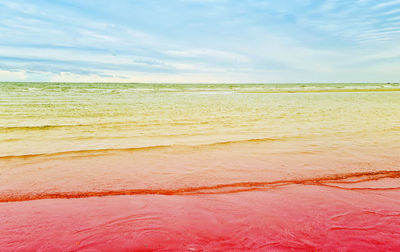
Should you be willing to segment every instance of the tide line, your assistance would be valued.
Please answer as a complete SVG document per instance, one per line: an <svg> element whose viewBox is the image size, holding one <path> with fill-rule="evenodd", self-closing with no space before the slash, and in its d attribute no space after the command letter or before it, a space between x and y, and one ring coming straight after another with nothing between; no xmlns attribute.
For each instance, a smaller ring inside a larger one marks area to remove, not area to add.
<svg viewBox="0 0 400 252"><path fill-rule="evenodd" d="M363 187L342 187L336 184L354 184L362 182L372 181L387 178L400 178L400 171L393 171L383 170L385 171L367 172L362 172L342 174L336 174L313 178L294 180L282 180L267 182L242 182L227 184L221 184L208 186L188 187L173 189L128 189L101 191L85 191L46 193L8 194L0 194L0 202L11 202L26 201L48 199L71 199L78 198L101 197L110 196L133 195L189 195L212 194L224 194L260 190L274 189L290 185L307 185L326 186L346 190L399 190L400 187L381 188Z"/></svg>

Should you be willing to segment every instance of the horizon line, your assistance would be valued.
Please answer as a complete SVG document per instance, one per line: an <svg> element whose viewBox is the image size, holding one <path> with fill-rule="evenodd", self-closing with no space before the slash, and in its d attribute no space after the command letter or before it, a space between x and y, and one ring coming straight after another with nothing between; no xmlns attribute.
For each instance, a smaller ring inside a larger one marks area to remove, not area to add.
<svg viewBox="0 0 400 252"><path fill-rule="evenodd" d="M84 84L175 84L173 85L180 84L185 85L189 84L208 85L251 85L274 84L400 84L400 82L123 82L119 81L113 82L101 82L103 81L95 82L68 82L42 81L0 81L1 84L6 83L52 83L57 84L55 83Z"/></svg>

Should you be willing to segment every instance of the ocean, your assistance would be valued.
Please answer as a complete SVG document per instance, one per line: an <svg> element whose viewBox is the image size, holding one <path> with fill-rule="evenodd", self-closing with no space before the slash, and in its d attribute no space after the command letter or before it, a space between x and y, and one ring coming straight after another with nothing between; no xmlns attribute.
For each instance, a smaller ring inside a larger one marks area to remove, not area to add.
<svg viewBox="0 0 400 252"><path fill-rule="evenodd" d="M145 250L184 250L192 251L233 249L252 250L330 250L336 248L359 250L395 250L400 248L400 84L158 84L114 83L0 83L0 228L0 248L7 250L80 250L84 249Z"/></svg>

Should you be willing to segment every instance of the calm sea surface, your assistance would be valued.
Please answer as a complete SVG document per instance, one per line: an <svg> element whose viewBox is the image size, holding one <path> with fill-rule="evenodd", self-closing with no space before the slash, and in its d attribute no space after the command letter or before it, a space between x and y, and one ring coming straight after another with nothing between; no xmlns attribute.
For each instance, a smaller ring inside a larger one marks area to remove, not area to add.
<svg viewBox="0 0 400 252"><path fill-rule="evenodd" d="M400 90L400 84L262 84L235 85L225 84L212 85L192 84L123 84L119 83L101 84L55 83L0 83L0 156L22 155L83 150L133 148L164 145L192 145L266 138L270 139L315 138L322 136L353 137L364 136L368 134L380 136L399 132L400 122L400 92L390 90Z"/></svg>
<svg viewBox="0 0 400 252"><path fill-rule="evenodd" d="M400 84L305 84L255 85L145 84L16 83L0 83L0 251L232 251L400 251Z"/></svg>

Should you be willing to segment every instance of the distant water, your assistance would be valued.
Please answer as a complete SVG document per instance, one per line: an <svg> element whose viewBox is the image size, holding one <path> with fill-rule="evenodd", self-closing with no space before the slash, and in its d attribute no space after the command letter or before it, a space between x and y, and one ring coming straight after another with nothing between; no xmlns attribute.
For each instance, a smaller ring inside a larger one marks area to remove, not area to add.
<svg viewBox="0 0 400 252"><path fill-rule="evenodd" d="M154 84L90 83L0 83L0 156L22 155L83 150L133 148L166 145L191 145L255 139L283 139L301 137L313 137L335 135L351 135L358 132L378 134L393 130L398 130L400 114L399 84L239 84Z"/></svg>

